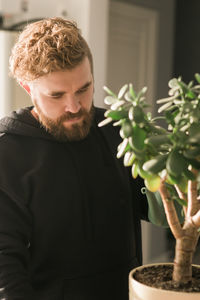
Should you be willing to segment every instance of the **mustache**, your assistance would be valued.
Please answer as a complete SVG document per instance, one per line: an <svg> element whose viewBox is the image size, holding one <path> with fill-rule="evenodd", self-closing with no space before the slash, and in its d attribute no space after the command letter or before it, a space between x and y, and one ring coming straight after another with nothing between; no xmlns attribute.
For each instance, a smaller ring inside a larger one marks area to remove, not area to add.
<svg viewBox="0 0 200 300"><path fill-rule="evenodd" d="M67 120L72 120L72 119L81 117L85 114L83 110L84 109L80 109L77 113L73 113L69 112L64 113L59 119L58 121L60 122L69 121Z"/></svg>

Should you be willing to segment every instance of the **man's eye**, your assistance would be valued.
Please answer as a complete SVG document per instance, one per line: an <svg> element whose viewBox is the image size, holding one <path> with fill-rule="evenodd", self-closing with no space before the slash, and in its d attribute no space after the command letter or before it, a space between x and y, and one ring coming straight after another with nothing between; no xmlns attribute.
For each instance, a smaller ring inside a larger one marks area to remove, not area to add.
<svg viewBox="0 0 200 300"><path fill-rule="evenodd" d="M55 99L59 99L62 98L63 94L59 94L57 95L51 95L51 98Z"/></svg>
<svg viewBox="0 0 200 300"><path fill-rule="evenodd" d="M88 87L84 87L86 88L83 88L77 91L78 95L79 94L86 92L88 89Z"/></svg>

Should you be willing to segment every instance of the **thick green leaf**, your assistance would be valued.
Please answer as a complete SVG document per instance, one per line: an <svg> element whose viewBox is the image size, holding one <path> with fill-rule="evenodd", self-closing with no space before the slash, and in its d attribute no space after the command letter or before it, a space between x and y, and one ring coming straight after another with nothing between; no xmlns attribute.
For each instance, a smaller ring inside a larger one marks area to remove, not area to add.
<svg viewBox="0 0 200 300"><path fill-rule="evenodd" d="M196 134L190 137L189 136L188 143L195 144L200 144L200 132Z"/></svg>
<svg viewBox="0 0 200 300"><path fill-rule="evenodd" d="M154 147L155 147L165 144L170 144L168 145L172 144L170 139L170 135L169 134L166 134L162 135L153 135L148 138L145 140L145 144L149 144L153 146Z"/></svg>
<svg viewBox="0 0 200 300"><path fill-rule="evenodd" d="M146 93L147 89L147 87L143 87L139 92L137 96L138 101L140 99L141 99L142 96Z"/></svg>
<svg viewBox="0 0 200 300"><path fill-rule="evenodd" d="M189 99L193 99L197 96L196 95L193 91L189 90L186 95Z"/></svg>
<svg viewBox="0 0 200 300"><path fill-rule="evenodd" d="M146 178L144 182L145 182L145 185L149 191L154 192L156 192L159 188L161 183L161 179L159 176L155 175L151 176L153 177Z"/></svg>
<svg viewBox="0 0 200 300"><path fill-rule="evenodd" d="M166 163L166 167L167 171L169 174L174 176L177 177L181 175L183 171L187 170L188 166L188 164L186 160L182 154L180 153L178 149L174 149L169 155Z"/></svg>
<svg viewBox="0 0 200 300"><path fill-rule="evenodd" d="M152 174L148 172L143 169L143 163L145 163L141 160L139 160L138 163L138 173L141 178L145 179L154 176Z"/></svg>
<svg viewBox="0 0 200 300"><path fill-rule="evenodd" d="M117 111L111 110L107 110L109 111L106 111L105 115L108 119L109 117L113 119L111 120L117 121L126 117L127 115L127 113L123 110L118 111L116 110Z"/></svg>
<svg viewBox="0 0 200 300"><path fill-rule="evenodd" d="M142 123L144 120L144 113L141 107L139 106L135 106L133 112L133 118L134 122L140 124L138 123Z"/></svg>
<svg viewBox="0 0 200 300"><path fill-rule="evenodd" d="M133 88L133 85L131 84L129 84L129 92L133 100L136 98L136 94Z"/></svg>
<svg viewBox="0 0 200 300"><path fill-rule="evenodd" d="M128 144L128 140L126 137L120 145L119 144L119 149L117 154L117 158L119 158L123 156L126 150L126 148Z"/></svg>
<svg viewBox="0 0 200 300"><path fill-rule="evenodd" d="M106 125L112 122L113 121L112 118L108 117L110 118L107 118L102 121L98 124L98 127L101 127Z"/></svg>
<svg viewBox="0 0 200 300"><path fill-rule="evenodd" d="M128 84L125 84L120 90L118 94L118 99L121 99L126 91L128 87Z"/></svg>
<svg viewBox="0 0 200 300"><path fill-rule="evenodd" d="M123 100L119 100L117 101L110 106L111 110L115 110L113 111L118 110L121 108L122 108L125 103L125 101Z"/></svg>
<svg viewBox="0 0 200 300"><path fill-rule="evenodd" d="M188 86L182 81L178 81L178 85L179 85L183 93L186 94L188 91Z"/></svg>
<svg viewBox="0 0 200 300"><path fill-rule="evenodd" d="M110 105L117 102L117 98L116 98L112 96L106 96L104 100L104 102L106 105Z"/></svg>
<svg viewBox="0 0 200 300"><path fill-rule="evenodd" d="M147 135L145 131L146 130L144 130L137 125L135 125L134 127L133 125L132 139L133 137L132 143L133 141L133 146L136 150L140 150L139 151L144 149L146 145L145 145L144 141L145 141Z"/></svg>
<svg viewBox="0 0 200 300"><path fill-rule="evenodd" d="M185 176L181 176L179 181L177 185L178 185L179 189L184 193L186 194L188 189L188 181L186 177Z"/></svg>
<svg viewBox="0 0 200 300"><path fill-rule="evenodd" d="M164 168L165 170L166 162L168 155L159 155L150 160L146 161L143 165L143 169L148 172L155 174L157 174L163 170Z"/></svg>
<svg viewBox="0 0 200 300"><path fill-rule="evenodd" d="M132 166L132 165L136 158L135 154L131 151L127 151L124 156L124 166L129 167L127 166Z"/></svg>
<svg viewBox="0 0 200 300"><path fill-rule="evenodd" d="M194 181L196 178L196 176L194 175L195 174L190 171L191 170L185 169L183 172L185 176L188 180L190 180Z"/></svg>
<svg viewBox="0 0 200 300"><path fill-rule="evenodd" d="M132 176L134 179L137 178L138 174L138 163L136 162L134 162L131 169Z"/></svg>
<svg viewBox="0 0 200 300"><path fill-rule="evenodd" d="M164 112L162 111L166 110L172 106L173 102L174 101L170 101L166 103L160 107L159 106L158 113Z"/></svg>
<svg viewBox="0 0 200 300"><path fill-rule="evenodd" d="M116 98L118 97L107 87L105 85L103 88L106 92L108 94Z"/></svg>
<svg viewBox="0 0 200 300"><path fill-rule="evenodd" d="M175 125L175 119L178 114L179 116L179 110L176 108L173 112L169 111L165 111L165 117L167 122L173 126Z"/></svg>
<svg viewBox="0 0 200 300"><path fill-rule="evenodd" d="M196 73L195 76L195 78L200 85L200 74Z"/></svg>
<svg viewBox="0 0 200 300"><path fill-rule="evenodd" d="M170 185L174 185L177 184L177 185L181 183L182 178L182 174L181 176L179 175L180 176L175 176L171 174L169 174L169 171L166 178L166 182L170 184Z"/></svg>
<svg viewBox="0 0 200 300"><path fill-rule="evenodd" d="M198 159L192 158L187 158L188 163L194 168L198 170L200 170L200 161Z"/></svg>
<svg viewBox="0 0 200 300"><path fill-rule="evenodd" d="M133 127L130 121L126 120L127 121L123 122L122 126L123 136L126 137L130 137L132 135L133 131Z"/></svg>
<svg viewBox="0 0 200 300"><path fill-rule="evenodd" d="M178 82L177 78L172 78L169 82L168 84L170 88L176 88L178 86Z"/></svg>
<svg viewBox="0 0 200 300"><path fill-rule="evenodd" d="M134 119L134 108L132 105L129 110L129 111L128 115L130 120L133 121Z"/></svg>
<svg viewBox="0 0 200 300"><path fill-rule="evenodd" d="M183 150L183 154L186 158L193 159L198 156L200 155L200 145L198 146L194 146L184 151Z"/></svg>
<svg viewBox="0 0 200 300"><path fill-rule="evenodd" d="M200 124L198 123L194 123L190 125L190 127L188 131L188 135L191 136L195 135L200 133Z"/></svg>

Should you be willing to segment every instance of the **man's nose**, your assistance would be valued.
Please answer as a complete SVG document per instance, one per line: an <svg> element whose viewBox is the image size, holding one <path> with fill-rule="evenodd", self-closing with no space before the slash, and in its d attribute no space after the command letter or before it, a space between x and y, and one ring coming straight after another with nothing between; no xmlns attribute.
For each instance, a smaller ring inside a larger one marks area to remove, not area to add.
<svg viewBox="0 0 200 300"><path fill-rule="evenodd" d="M79 100L78 101L77 97L73 96L68 96L66 100L65 110L67 113L67 111L72 113L76 113L80 110L81 106Z"/></svg>

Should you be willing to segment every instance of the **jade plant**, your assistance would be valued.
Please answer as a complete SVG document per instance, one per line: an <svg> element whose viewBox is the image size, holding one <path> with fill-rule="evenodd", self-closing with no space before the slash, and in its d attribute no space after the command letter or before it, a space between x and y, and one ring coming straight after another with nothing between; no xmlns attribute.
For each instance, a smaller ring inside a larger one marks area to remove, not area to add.
<svg viewBox="0 0 200 300"><path fill-rule="evenodd" d="M117 158L123 158L124 165L131 168L133 178L139 176L144 179L144 183L147 189L152 192L159 192L162 200L167 220L172 233L176 241L175 254L173 270L173 280L180 284L186 284L192 280L192 261L199 237L200 233L200 165L200 74L195 74L195 79L187 84L180 77L169 80L169 93L168 97L157 101L159 105L158 114L155 118L148 110L148 105L146 101L146 87L142 88L139 92L135 91L132 84L127 84L122 87L117 95L108 88L104 87L107 94L104 102L109 106L105 113L105 118L98 126L103 126L113 121L113 126L120 126L119 133L123 141L119 145L117 151ZM175 207L177 201L182 207L183 221L181 222L177 214Z"/></svg>

